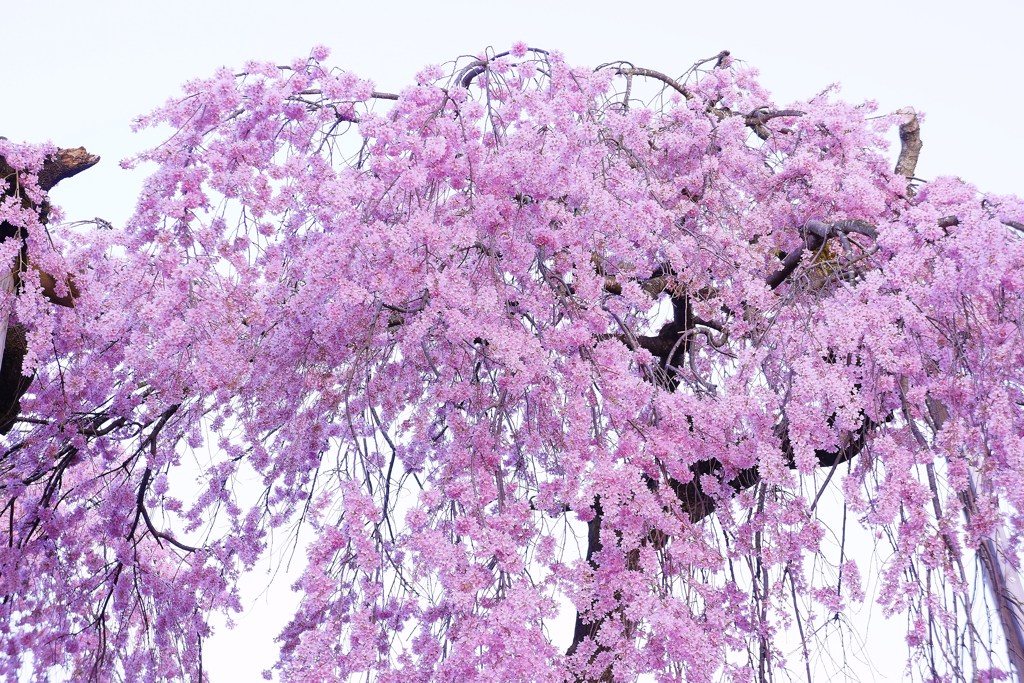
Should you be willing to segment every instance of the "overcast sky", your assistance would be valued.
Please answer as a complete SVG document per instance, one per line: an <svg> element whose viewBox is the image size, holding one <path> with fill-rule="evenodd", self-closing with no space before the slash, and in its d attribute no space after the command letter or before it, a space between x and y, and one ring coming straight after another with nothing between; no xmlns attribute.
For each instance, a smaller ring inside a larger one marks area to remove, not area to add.
<svg viewBox="0 0 1024 683"><path fill-rule="evenodd" d="M101 165L58 187L54 194L70 220L98 216L121 223L131 211L142 176L121 170L116 163L157 138L129 133L130 120L179 92L180 83L253 58L286 63L321 43L333 49L330 63L374 80L380 90L399 91L422 66L522 40L536 47L562 50L573 64L592 65L621 59L674 74L724 49L760 69L763 81L781 103L810 96L835 81L843 85L842 96L851 101L877 100L883 113L911 105L926 116L921 132L925 145L916 174L926 179L945 174L958 175L990 192L1024 193L1022 116L1024 112L1024 0L934 0L788 1L561 2L557 0L356 2L176 0L172 2L97 0L0 0L0 40L5 58L0 90L0 134L14 140L86 147L104 158ZM247 649L236 653L229 680L248 680L272 660L273 651Z"/></svg>
<svg viewBox="0 0 1024 683"><path fill-rule="evenodd" d="M561 2L554 0L415 2L180 0L164 2L102 0L0 0L0 35L6 59L0 94L0 134L19 141L52 141L62 146L84 146L103 157L103 164L57 190L56 198L72 216L124 220L142 177L121 171L116 162L144 146L148 139L128 132L130 121L174 95L186 79L210 74L219 66L237 67L252 57L285 63L322 43L332 48L332 63L374 80L380 90L399 90L422 66L522 40L534 46L562 50L573 63L592 65L620 59L678 74L693 62L726 49L756 67L781 103L812 95L834 81L843 84L843 96L852 101L877 100L883 112L911 106L926 114L919 177L956 174L993 193L1020 193L1022 182L1024 91L1021 71L1024 66L1024 3L1019 0L939 0L788 1Z"/></svg>

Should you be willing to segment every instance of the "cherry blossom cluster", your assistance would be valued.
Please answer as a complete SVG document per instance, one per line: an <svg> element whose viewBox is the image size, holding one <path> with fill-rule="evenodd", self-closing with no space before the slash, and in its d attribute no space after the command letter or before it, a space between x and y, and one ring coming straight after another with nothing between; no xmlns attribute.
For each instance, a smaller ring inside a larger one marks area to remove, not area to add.
<svg viewBox="0 0 1024 683"><path fill-rule="evenodd" d="M960 179L942 178L913 186L895 172L885 136L901 119L841 101L832 90L780 107L747 68L724 53L675 78L620 62L593 70L571 66L561 55L521 45L424 70L399 94L327 65L325 48L285 67L257 62L198 81L138 124L171 130L165 142L124 164L150 172L133 216L122 228L50 227L11 192L0 205L0 220L24 231L26 248L47 272L69 273L79 292L73 308L53 308L29 275L1 311L28 333L25 373L35 375L16 428L0 440L0 677L64 671L77 680L200 680L212 613L242 609L236 581L290 539L306 549L299 608L280 635L280 680L634 680L749 680L762 667L803 666L778 644L788 631L810 632L863 598L862 576L872 565L844 544L846 517L892 539L879 594L885 609L910 614L911 666L937 653L979 675L1000 677L983 643L969 655L953 641L984 638L968 575L976 550L1003 532L1015 567L1024 525L1024 242L1024 201L985 195ZM52 148L0 143L0 152L38 207L33 177ZM643 344L682 300L693 314L665 361ZM22 243L0 243L0 267L13 268ZM803 252L798 267L775 283L786 256ZM839 491L838 519L825 515L827 491ZM839 226L812 243L808 226Z"/></svg>

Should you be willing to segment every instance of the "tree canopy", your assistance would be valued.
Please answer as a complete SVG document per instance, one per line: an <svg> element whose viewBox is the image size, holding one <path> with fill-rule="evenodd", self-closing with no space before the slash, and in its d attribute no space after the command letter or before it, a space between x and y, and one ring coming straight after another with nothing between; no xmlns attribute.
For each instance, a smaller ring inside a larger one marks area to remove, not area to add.
<svg viewBox="0 0 1024 683"><path fill-rule="evenodd" d="M623 62L579 69L556 53L520 45L424 69L398 94L328 65L325 48L285 67L258 62L196 81L138 125L170 128L166 141L125 164L150 171L134 215L124 226L68 221L46 201L49 188L99 160L85 151L0 141L2 311L7 328L0 393L0 676L44 678L61 671L75 680L200 680L212 613L241 609L238 578L285 545L304 550L300 606L279 637L281 680L477 681L672 680L769 680L785 667L811 678L818 630L864 598L862 575L871 562L846 545L846 525L864 525L893 546L881 569L878 603L907 618L908 669L924 680L999 679L1024 665L1021 611L1013 595L1024 516L1024 201L984 193L959 178L914 179L921 138L917 115L843 102L830 91L780 106L758 82L756 72L724 52L675 76ZM560 612L576 615L571 634L551 628ZM896 128L902 144L889 151L885 135ZM781 644L795 630L796 656Z"/></svg>

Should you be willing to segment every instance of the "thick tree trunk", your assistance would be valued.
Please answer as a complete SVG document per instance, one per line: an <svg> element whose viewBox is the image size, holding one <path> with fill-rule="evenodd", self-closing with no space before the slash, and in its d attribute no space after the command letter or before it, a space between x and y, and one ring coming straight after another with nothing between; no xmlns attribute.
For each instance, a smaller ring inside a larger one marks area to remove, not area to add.
<svg viewBox="0 0 1024 683"><path fill-rule="evenodd" d="M0 434L7 434L20 414L20 400L33 380L23 375L23 361L26 350L25 331L23 327L11 323L11 309L0 310L0 415ZM95 165L100 159L80 147L72 149L59 149L47 158L38 174L38 182L41 190L48 191L62 180L73 176ZM23 207L30 208L38 214L41 223L47 223L49 207L45 200L40 206L33 203L20 186L18 179L21 169L13 168L4 157L0 156L0 176L6 183L6 196L20 197ZM4 272L0 278L0 289L5 297L16 294L22 275L30 265L29 255L23 241L20 258L14 268ZM58 296L55 290L56 280L51 274L39 273L45 294L53 303L64 306L73 306L74 286L68 282L70 295ZM5 222L0 224L0 241L11 239L24 240L23 230Z"/></svg>

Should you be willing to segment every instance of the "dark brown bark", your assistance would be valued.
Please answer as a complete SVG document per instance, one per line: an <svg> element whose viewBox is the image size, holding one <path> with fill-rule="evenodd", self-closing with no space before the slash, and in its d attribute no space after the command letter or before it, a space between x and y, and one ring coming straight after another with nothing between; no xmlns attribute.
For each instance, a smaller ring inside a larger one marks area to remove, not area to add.
<svg viewBox="0 0 1024 683"><path fill-rule="evenodd" d="M8 433L18 418L21 398L30 385L33 378L23 375L23 361L26 350L25 331L21 325L10 324L7 328L0 368L0 434ZM46 159L38 175L39 187L45 191L49 191L60 182L90 168L101 160L80 147L71 149L59 149ZM0 177L7 182L6 196L19 197L23 205L37 212L42 223L47 223L49 204L45 201L37 205L28 197L18 181L19 169L13 168L4 157L0 156ZM73 283L67 282L68 294L61 296L56 293L57 279L49 273L38 272L46 296L56 305L73 306L73 300L77 293ZM22 240L21 230L5 222L0 224L0 241L10 239ZM23 242L20 262L14 275L15 287L30 263L30 256Z"/></svg>
<svg viewBox="0 0 1024 683"><path fill-rule="evenodd" d="M676 379L677 369L683 362L687 355L692 342L692 332L695 322L689 297L686 293L676 293L671 296L674 317L663 325L656 336L637 336L637 343L657 358L662 372L659 376L661 382L668 390L675 390L678 383Z"/></svg>
<svg viewBox="0 0 1024 683"><path fill-rule="evenodd" d="M728 473L719 461L710 458L690 465L691 479L686 483L671 478L666 483L690 521L695 523L716 512L717 500L701 488L701 478L709 475L726 481L735 494L751 488L762 482L758 466ZM999 614L1007 641L1008 656L1018 673L1024 670L1024 617L1010 590L999 561L995 542L989 539L979 549L979 557L997 602ZM783 257L781 268L766 278L766 284L774 290L789 279L799 265L805 251L815 252L821 249L829 238L855 232L873 238L877 236L874 228L858 221L843 221L830 225L811 220L802 229L804 244ZM912 181L922 146L918 116L908 109L899 129L901 148L894 172L908 179L907 195L913 198L914 190ZM876 425L862 415L862 427L846 435L838 449L818 450L814 453L820 467L833 467L854 457L862 451ZM674 340L687 333L693 325L692 319L681 323L669 323L654 337L641 337L636 341L665 363L678 346ZM567 654L573 655L582 643L596 634L600 627L620 611L614 610L589 621L584 621L582 613L577 613L573 640ZM597 570L593 557L601 548L601 525L604 514L598 498L594 506L595 515L588 525L588 562ZM790 468L796 468L789 441L787 422L784 417L774 430ZM973 497L969 493L961 495L964 512L969 519L974 509ZM752 113L746 116L746 123L761 135L764 123ZM670 540L658 533L652 533L643 543L661 546ZM958 216L948 216L937 221L941 228L950 228L959 225ZM609 665L596 680L604 682L615 680ZM626 563L632 569L637 569L638 551L632 551ZM1012 229L1024 232L1024 224L1011 221L1002 222ZM797 116L800 112L772 112L770 116ZM928 410L945 414L944 406L930 404ZM935 430L941 429L942 419L935 419ZM606 653L599 645L594 656Z"/></svg>
<svg viewBox="0 0 1024 683"><path fill-rule="evenodd" d="M7 434L20 412L20 399L31 383L32 378L22 375L23 361L26 350L25 329L19 325L12 325L7 328L5 343L0 371L0 434Z"/></svg>
<svg viewBox="0 0 1024 683"><path fill-rule="evenodd" d="M684 483L670 477L667 482L691 523L696 523L714 513L717 507L716 499L704 491L701 485L702 476L710 475L719 478L725 476L723 465L717 459L699 460L689 467L692 478ZM875 426L873 422L865 419L860 429L848 434L841 445L835 450L818 449L814 453L820 467L834 467L855 457L866 445ZM597 619L587 621L581 612L577 612L572 643L566 653L571 656L587 638L592 638L612 614L607 614ZM588 541L587 560L593 569L598 568L593 556L602 549L601 536L601 526L604 514L599 498L594 503L594 517L588 524ZM761 482L761 473L756 465L728 475L728 485L736 493L752 488ZM776 435L780 440L780 446L790 468L795 470L796 466L789 440L787 420L783 420L775 429ZM668 540L656 530L644 540L644 545L651 544L660 547ZM626 561L630 569L637 570L639 553L634 550ZM605 670L598 681L613 681L611 670ZM596 655L604 651L599 646Z"/></svg>
<svg viewBox="0 0 1024 683"><path fill-rule="evenodd" d="M84 147L69 149L59 149L44 162L43 168L39 174L39 184L44 191L48 191L61 181L71 177L95 165L100 161L100 157L87 152Z"/></svg>
<svg viewBox="0 0 1024 683"><path fill-rule="evenodd" d="M781 268L766 279L766 283L771 289L775 289L781 285L795 270L801 261L804 249L795 249L785 256ZM805 235L805 241L804 246L806 250L814 252L821 248L824 243L823 239L812 233Z"/></svg>
<svg viewBox="0 0 1024 683"><path fill-rule="evenodd" d="M689 468L694 477L685 484L671 478L668 482L691 522L695 523L712 514L716 508L716 501L702 490L700 483L701 477L708 474L723 477L723 466L716 460L700 460ZM847 461L857 455L863 448L871 431L875 425L866 419L860 429L847 435L840 447L834 450L819 449L814 452L820 468L832 467ZM755 486L762 481L758 466L752 466L729 476L728 483L736 494ZM776 436L781 440L781 449L791 470L796 468L788 435L788 424L784 419L775 429Z"/></svg>
<svg viewBox="0 0 1024 683"><path fill-rule="evenodd" d="M735 472L726 472L721 462L710 458L690 465L691 479L685 483L669 477L666 483L692 524L702 520L715 512L718 502L701 487L701 479L708 475L726 479L731 489L736 493L752 488L761 482L760 469L755 466ZM637 343L656 357L665 373L664 387L670 391L676 388L675 370L689 352L689 337L695 324L689 300L685 293L672 295L673 319L662 326L657 336L637 338ZM766 285L775 290L795 272L805 251L816 252L832 237L842 237L849 233L857 233L873 238L878 235L873 227L859 221L844 221L828 224L818 221L809 221L800 229L804 239L803 248L795 250L784 257L782 267L766 279ZM847 435L836 450L820 449L814 452L820 467L833 467L854 457L864 448L875 425L864 417L861 428ZM571 657L587 639L593 640L601 626L616 615L615 611L587 620L579 610L575 620L573 640L567 652ZM588 524L587 561L594 570L598 568L594 556L602 549L601 528L604 515L600 500L596 498L593 506L594 516ZM788 422L784 417L774 430L789 468L796 469L788 432ZM668 541L660 532L655 531L643 542L661 547ZM639 551L633 550L626 559L629 569L639 570ZM615 680L611 668L607 667L596 680L601 682ZM607 651L599 645L589 662Z"/></svg>

